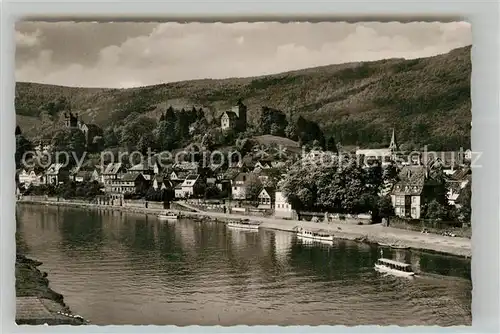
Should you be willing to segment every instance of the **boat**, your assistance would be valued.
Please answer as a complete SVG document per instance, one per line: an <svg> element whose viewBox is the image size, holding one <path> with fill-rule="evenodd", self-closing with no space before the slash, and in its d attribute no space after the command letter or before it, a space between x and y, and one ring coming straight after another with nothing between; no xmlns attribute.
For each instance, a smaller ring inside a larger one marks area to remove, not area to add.
<svg viewBox="0 0 500 334"><path fill-rule="evenodd" d="M314 241L328 242L330 243L334 241L334 236L331 234L324 231L319 230L317 231L311 231L301 228L297 230L297 237L301 239L313 240Z"/></svg>
<svg viewBox="0 0 500 334"><path fill-rule="evenodd" d="M384 258L379 258L375 264L375 270L383 273L390 274L397 276L407 277L411 277L416 276L412 269L410 264L408 264Z"/></svg>
<svg viewBox="0 0 500 334"><path fill-rule="evenodd" d="M166 212L158 215L158 219L162 220L173 221L178 219L178 216L175 214L171 212Z"/></svg>
<svg viewBox="0 0 500 334"><path fill-rule="evenodd" d="M406 250L411 248L407 246L394 245L389 246L394 249Z"/></svg>
<svg viewBox="0 0 500 334"><path fill-rule="evenodd" d="M249 229L256 230L259 228L260 224L260 223L251 222L247 220L242 220L244 221L232 221L227 224L228 227L234 228Z"/></svg>
<svg viewBox="0 0 500 334"><path fill-rule="evenodd" d="M400 249L405 250L410 248L411 247L405 246L394 244L388 244L382 243L378 243L379 246L392 248L395 249Z"/></svg>

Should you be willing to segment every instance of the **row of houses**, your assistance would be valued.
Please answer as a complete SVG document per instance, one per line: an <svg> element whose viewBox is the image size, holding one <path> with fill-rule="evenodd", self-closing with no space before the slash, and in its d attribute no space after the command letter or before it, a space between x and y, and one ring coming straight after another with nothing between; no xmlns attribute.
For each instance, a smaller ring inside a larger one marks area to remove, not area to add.
<svg viewBox="0 0 500 334"><path fill-rule="evenodd" d="M15 178L20 186L26 188L31 185L50 184L56 185L70 181L77 182L89 182L96 181L102 185L104 193L113 198L119 198L127 194L144 193L145 189L166 190L171 191L175 198L202 197L207 187L214 186L236 200L245 200L248 196L247 191L249 182L255 175L264 185L274 171L286 172L286 161L266 160L253 161L248 155L240 161L230 164L225 171L219 166L208 168L200 168L197 162L184 162L163 166L154 158L128 168L123 163L110 163L103 167L97 166L92 170L68 169L61 164L53 164L45 170L20 169ZM381 161L383 167L395 162L400 168L399 183L386 185L384 195L390 195L397 215L403 217L421 218L422 208L426 202L428 190L432 188L432 183L429 177L429 171L436 167L442 168L447 175L448 197L450 205L457 205L460 194L470 181L471 177L470 169L467 165L471 158L471 152L436 152L428 155L424 152L413 154L411 159L404 161L398 158L398 153L393 131L390 148L375 150L358 150L352 153L359 157L367 157L372 161ZM282 193L269 187L263 187L258 197L258 203L260 208L272 208L278 213L282 211L287 216L292 209L291 205L287 203ZM304 161L315 161L328 157L334 159L339 158L337 153L312 150L301 156Z"/></svg>

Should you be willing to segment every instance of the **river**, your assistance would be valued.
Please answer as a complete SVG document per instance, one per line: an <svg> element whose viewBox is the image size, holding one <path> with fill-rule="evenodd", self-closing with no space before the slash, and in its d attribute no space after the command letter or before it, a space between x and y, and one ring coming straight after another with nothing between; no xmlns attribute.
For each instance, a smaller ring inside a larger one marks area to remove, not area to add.
<svg viewBox="0 0 500 334"><path fill-rule="evenodd" d="M18 230L23 243L21 247L28 256L44 262L40 269L48 272L51 288L62 294L72 310L97 325L239 325L443 325L471 325L471 299L470 260L421 252L383 249L384 257L410 262L422 275L412 280L382 275L374 271L373 266L381 251L377 246L347 241L336 241L334 245L302 244L292 233L268 230L248 231L232 229L220 223L183 220L173 223L160 222L152 215L62 207L18 204L16 212Z"/></svg>

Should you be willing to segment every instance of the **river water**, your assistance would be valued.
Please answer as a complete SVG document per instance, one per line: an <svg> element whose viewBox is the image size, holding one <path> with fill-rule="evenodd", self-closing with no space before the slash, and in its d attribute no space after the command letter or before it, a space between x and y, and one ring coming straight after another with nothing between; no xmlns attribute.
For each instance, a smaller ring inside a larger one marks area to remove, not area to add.
<svg viewBox="0 0 500 334"><path fill-rule="evenodd" d="M154 215L18 204L16 212L18 229L22 242L21 248L31 257L44 262L40 269L49 273L51 288L62 294L72 310L95 324L214 325L438 325L471 325L471 299L470 260L413 251L383 250L383 256L411 263L422 275L414 279L385 276L374 271L373 266L381 251L377 246L338 240L333 246L301 243L292 233L268 230L246 231L228 228L223 224L183 220L173 223L159 222Z"/></svg>

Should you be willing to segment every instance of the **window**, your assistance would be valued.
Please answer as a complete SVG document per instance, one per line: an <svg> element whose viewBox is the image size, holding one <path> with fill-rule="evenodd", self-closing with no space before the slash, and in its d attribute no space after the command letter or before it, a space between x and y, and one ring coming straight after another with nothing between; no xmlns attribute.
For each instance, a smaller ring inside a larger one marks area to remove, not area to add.
<svg viewBox="0 0 500 334"><path fill-rule="evenodd" d="M415 217L416 213L416 209L414 206L411 210L411 213L412 217Z"/></svg>

